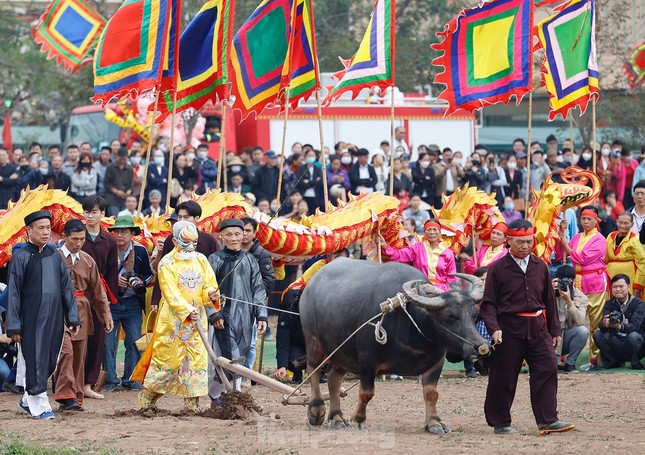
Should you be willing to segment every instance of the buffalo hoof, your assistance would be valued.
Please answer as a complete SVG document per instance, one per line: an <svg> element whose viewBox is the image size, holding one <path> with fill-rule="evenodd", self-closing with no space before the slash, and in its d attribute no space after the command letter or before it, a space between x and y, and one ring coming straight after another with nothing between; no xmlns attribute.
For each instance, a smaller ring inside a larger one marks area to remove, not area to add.
<svg viewBox="0 0 645 455"><path fill-rule="evenodd" d="M432 434L439 435L444 435L446 432L442 424L434 424L425 427L425 431L426 431Z"/></svg>
<svg viewBox="0 0 645 455"><path fill-rule="evenodd" d="M349 428L349 424L343 420L333 420L329 422L331 428L335 430L341 430Z"/></svg>
<svg viewBox="0 0 645 455"><path fill-rule="evenodd" d="M308 409L308 419L310 424L315 426L319 426L324 423L326 410L325 408L324 401L320 400L314 400L309 404Z"/></svg>

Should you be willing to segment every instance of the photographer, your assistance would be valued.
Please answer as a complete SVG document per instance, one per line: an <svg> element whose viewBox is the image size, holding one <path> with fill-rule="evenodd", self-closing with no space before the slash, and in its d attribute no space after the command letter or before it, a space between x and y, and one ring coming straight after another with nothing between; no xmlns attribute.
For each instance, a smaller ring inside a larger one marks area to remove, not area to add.
<svg viewBox="0 0 645 455"><path fill-rule="evenodd" d="M104 358L104 363L107 376L103 390L108 391L123 388L138 390L142 388L141 382L131 382L130 377L141 355L135 344L136 340L140 337L143 318L141 313L145 303L146 287L150 284L153 278L148 255L146 248L132 240L132 236L140 235L140 228L135 225L132 217L128 215L116 217L114 225L109 228L116 241L118 250L118 263L114 265L118 268L118 300L111 308L115 328L120 322L125 333L125 354L124 371L121 382L117 377L116 370L116 329L106 335Z"/></svg>
<svg viewBox="0 0 645 455"><path fill-rule="evenodd" d="M613 298L606 302L603 309L603 315L599 325L600 329L594 332L593 337L602 354L603 367L608 369L622 367L626 361L630 360L632 369L639 370L645 369L639 360L645 355L644 341L645 331L645 302L629 294L630 280L628 276L623 274L617 274L612 279L612 290ZM602 368L594 368L598 370Z"/></svg>
<svg viewBox="0 0 645 455"><path fill-rule="evenodd" d="M575 270L569 265L563 265L557 269L556 278L552 281L562 330L562 342L558 353L559 357L567 355L564 365L558 368L567 373L577 371L575 365L579 355L586 345L589 333L585 325L588 299L580 290L575 288Z"/></svg>

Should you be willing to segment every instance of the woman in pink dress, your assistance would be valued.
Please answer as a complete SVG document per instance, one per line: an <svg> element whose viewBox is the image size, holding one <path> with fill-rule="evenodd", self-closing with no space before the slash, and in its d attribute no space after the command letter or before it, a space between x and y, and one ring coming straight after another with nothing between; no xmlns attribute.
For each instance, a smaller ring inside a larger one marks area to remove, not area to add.
<svg viewBox="0 0 645 455"><path fill-rule="evenodd" d="M508 231L507 223L499 222L493 228L491 232L490 239L491 244L481 248L475 253L476 261L471 257L464 262L463 269L464 273L473 274L477 268L484 266L488 267L494 262L505 256L508 252L506 245L506 235Z"/></svg>
<svg viewBox="0 0 645 455"><path fill-rule="evenodd" d="M436 288L445 291L450 291L450 283L456 281L456 277L452 276L456 271L455 254L441 242L441 225L439 221L435 219L429 219L424 225L424 240L398 250L393 247L386 244L381 237L381 245L386 245L384 252L389 259L395 261L409 264L421 271Z"/></svg>
<svg viewBox="0 0 645 455"><path fill-rule="evenodd" d="M605 239L598 231L599 218L596 209L592 206L587 206L582 209L580 221L583 231L577 234L568 242L566 234L568 225L566 219L561 222L559 231L560 241L555 248L556 260L560 261L565 254L569 256L576 272L576 288L580 289L589 299L587 310L590 323L590 337L598 327L602 315L604 303L609 297L609 279L605 261L607 244ZM591 337L590 363L597 366L597 358L599 351Z"/></svg>

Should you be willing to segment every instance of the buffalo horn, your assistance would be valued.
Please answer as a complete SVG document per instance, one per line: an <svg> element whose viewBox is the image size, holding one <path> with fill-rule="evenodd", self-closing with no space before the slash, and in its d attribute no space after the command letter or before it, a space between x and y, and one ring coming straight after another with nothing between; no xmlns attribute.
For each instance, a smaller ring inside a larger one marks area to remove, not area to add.
<svg viewBox="0 0 645 455"><path fill-rule="evenodd" d="M416 305L430 309L438 309L446 306L445 298L440 296L431 297L427 297L419 294L417 286L419 284L427 284L427 282L420 280L413 280L403 284L402 288L405 295Z"/></svg>
<svg viewBox="0 0 645 455"><path fill-rule="evenodd" d="M469 282L474 286L471 292L471 296L475 301L479 301L483 298L484 286L484 281L474 275L458 273L455 273L451 275L461 278Z"/></svg>

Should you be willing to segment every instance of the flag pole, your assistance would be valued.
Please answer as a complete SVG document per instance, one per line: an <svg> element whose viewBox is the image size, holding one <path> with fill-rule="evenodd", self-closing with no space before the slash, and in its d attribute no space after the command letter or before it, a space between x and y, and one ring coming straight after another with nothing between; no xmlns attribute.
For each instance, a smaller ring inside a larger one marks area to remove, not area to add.
<svg viewBox="0 0 645 455"><path fill-rule="evenodd" d="M283 126L283 131L281 149L281 158L279 174L278 178L277 197L277 202L279 208L281 205L281 190L283 177L283 173L285 160L286 136L288 120L288 115L290 95L290 86L287 86L286 90L285 101L285 108Z"/></svg>
<svg viewBox="0 0 645 455"><path fill-rule="evenodd" d="M394 86L391 86L391 100L390 113L391 133L390 138L391 138L389 150L390 154L390 173L389 177L390 181L389 188L389 195L394 197L394 190L393 192L394 184L394 151L395 129L394 123L395 121L395 105Z"/></svg>
<svg viewBox="0 0 645 455"><path fill-rule="evenodd" d="M597 147L596 126L596 97L592 96L592 137L593 145L592 143L593 163L593 172L596 173L597 163L596 151Z"/></svg>
<svg viewBox="0 0 645 455"><path fill-rule="evenodd" d="M143 201L145 197L145 191L147 183L147 178L150 160L155 120L157 116L157 111L159 98L157 93L155 93L155 97L154 108L151 121L148 140L146 158L144 172L139 200L138 204L137 215L139 217L141 217L142 209L143 205Z"/></svg>
<svg viewBox="0 0 645 455"><path fill-rule="evenodd" d="M222 162L222 166L223 176L222 174L223 182L223 186L222 190L225 191L227 190L227 180L226 157L226 119L227 105L224 103L222 103L222 107L220 135L220 157Z"/></svg>
<svg viewBox="0 0 645 455"><path fill-rule="evenodd" d="M323 211L327 211L329 203L328 188L327 175L326 162L326 158L324 148L324 137L323 133L322 112L322 107L321 103L320 94L321 89L317 87L316 92L317 108L320 139L320 157L322 168L323 194L324 202Z"/></svg>
<svg viewBox="0 0 645 455"><path fill-rule="evenodd" d="M173 94L173 107L171 115L170 149L168 167L168 180L167 189L166 208L166 212L168 212L170 208L170 198L172 186L173 174L174 153L175 127L177 93L176 89Z"/></svg>
<svg viewBox="0 0 645 455"><path fill-rule="evenodd" d="M532 123L532 109L533 105L532 88L529 92L528 122L527 139L527 179L526 183L525 206L525 218L528 219L529 215L529 199L531 191L530 176L531 178L531 145Z"/></svg>

